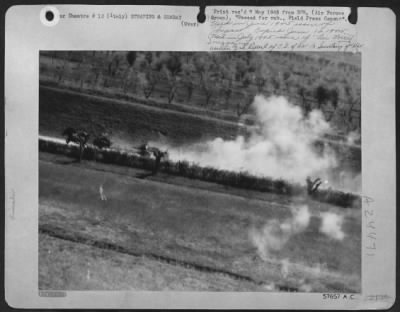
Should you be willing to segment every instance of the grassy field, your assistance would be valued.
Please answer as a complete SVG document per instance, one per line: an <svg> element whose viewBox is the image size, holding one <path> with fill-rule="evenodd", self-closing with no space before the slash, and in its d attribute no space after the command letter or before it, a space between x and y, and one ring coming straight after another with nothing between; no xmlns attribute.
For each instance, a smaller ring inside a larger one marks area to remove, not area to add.
<svg viewBox="0 0 400 312"><path fill-rule="evenodd" d="M136 178L144 171L90 162L76 163L66 157L40 153L39 210L40 237L39 254L39 288L75 290L92 289L180 290L301 291L325 292L329 291L360 292L361 283L361 209L344 209L303 199L248 191L240 191L210 183L160 175L149 179ZM251 231L263 228L270 219L282 222L291 217L291 205L307 205L311 215L309 224L305 230L290 237L282 247L269 253L267 258L262 258L249 236ZM344 218L342 229L346 237L342 240L335 240L321 232L321 213L334 213ZM99 192L101 184L108 200L101 200Z"/></svg>
<svg viewBox="0 0 400 312"><path fill-rule="evenodd" d="M158 261L145 256L132 256L123 254L105 249L101 249L83 244L79 244L66 240L56 238L43 234L39 234L41 262L40 270L41 282L41 289L93 290L125 290L139 291L144 289L144 284L149 289L156 291L172 290L177 291L181 290L234 291L245 289L251 291L257 290L259 287L253 283L244 281L239 281L223 274L212 274Z"/></svg>

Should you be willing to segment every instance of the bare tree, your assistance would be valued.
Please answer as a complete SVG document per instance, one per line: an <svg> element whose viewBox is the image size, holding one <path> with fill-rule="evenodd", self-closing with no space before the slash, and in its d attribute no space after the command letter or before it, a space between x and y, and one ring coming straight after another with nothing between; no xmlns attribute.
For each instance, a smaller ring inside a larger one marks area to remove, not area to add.
<svg viewBox="0 0 400 312"><path fill-rule="evenodd" d="M353 122L353 118L352 113L357 111L355 108L356 105L360 103L361 96L359 90L355 90L351 88L347 85L345 88L345 94L349 105L347 111L346 109L345 117L346 121L347 131L350 131L351 126ZM361 130L361 116L360 116L358 124Z"/></svg>
<svg viewBox="0 0 400 312"><path fill-rule="evenodd" d="M235 70L236 69L232 66L233 65L229 63L227 64L221 64L220 66L221 78L221 90L223 94L225 103L227 105L233 93L234 88Z"/></svg>
<svg viewBox="0 0 400 312"><path fill-rule="evenodd" d="M58 83L62 83L65 78L69 74L71 69L70 66L70 61L69 63L68 55L65 55L62 59L59 66L56 67L57 81Z"/></svg>
<svg viewBox="0 0 400 312"><path fill-rule="evenodd" d="M211 69L204 72L201 81L201 87L205 95L206 99L206 105L207 107L210 103L212 98L218 92L219 88L220 80L221 82L219 73L215 72L214 73Z"/></svg>
<svg viewBox="0 0 400 312"><path fill-rule="evenodd" d="M195 87L195 81L194 83L195 78L194 74L195 70L195 66L191 63L187 63L182 65L182 77L181 81L183 85L187 91L187 101L190 101Z"/></svg>
<svg viewBox="0 0 400 312"><path fill-rule="evenodd" d="M303 110L304 115L307 117L311 110L311 105L307 102L306 97L306 91L304 87L302 85L301 87L297 89L297 93L300 98L301 102L301 106Z"/></svg>
<svg viewBox="0 0 400 312"><path fill-rule="evenodd" d="M182 64L180 59L178 55L174 53L175 54L171 54L165 59L164 63L164 67L163 67L167 82L168 86L168 103L170 104L173 100L175 96L177 90L177 86L179 81L179 73L181 73L182 69Z"/></svg>
<svg viewBox="0 0 400 312"><path fill-rule="evenodd" d="M237 101L236 106L236 113L238 117L240 117L244 114L248 113L248 112L253 100L253 98L247 95L245 91L242 90L240 93L241 95L239 100Z"/></svg>
<svg viewBox="0 0 400 312"><path fill-rule="evenodd" d="M247 63L246 61L242 59L238 59L236 62L236 72L235 70L236 76L236 80L239 81L243 81L245 75L248 71L247 70L248 68Z"/></svg>
<svg viewBox="0 0 400 312"><path fill-rule="evenodd" d="M216 91L216 85L218 81L218 73L213 71L216 67L212 59L209 55L197 55L194 59L194 65L198 74L200 78L200 86L205 95L206 101L206 106L208 106L210 102L211 98L212 98Z"/></svg>
<svg viewBox="0 0 400 312"><path fill-rule="evenodd" d="M144 73L142 73L138 77L142 87L144 96L147 99L151 96L155 89L155 87L160 80L159 73L160 72L155 72L151 70L149 70Z"/></svg>
<svg viewBox="0 0 400 312"><path fill-rule="evenodd" d="M102 71L104 66L103 60L99 58L93 58L92 56L91 60L91 64L90 72L93 79L91 79L91 86L94 87L98 86L98 85L101 80L102 75Z"/></svg>
<svg viewBox="0 0 400 312"><path fill-rule="evenodd" d="M265 86L267 82L270 72L268 67L264 60L262 55L259 55L259 56L255 58L254 63L255 67L254 76L254 82L257 87L257 91L260 95L262 93Z"/></svg>
<svg viewBox="0 0 400 312"><path fill-rule="evenodd" d="M128 66L126 70L124 75L123 88L123 92L126 93L131 82L134 82L134 86L135 90L133 91L136 91L136 73L134 67L137 56L136 52L134 51L129 51L126 55L126 60L128 64Z"/></svg>
<svg viewBox="0 0 400 312"><path fill-rule="evenodd" d="M140 83L144 94L146 99L150 97L154 91L156 86L159 82L161 78L161 71L163 67L162 61L156 60L152 57L151 58L152 63L149 63L150 59L144 59L140 65L141 71L138 77Z"/></svg>

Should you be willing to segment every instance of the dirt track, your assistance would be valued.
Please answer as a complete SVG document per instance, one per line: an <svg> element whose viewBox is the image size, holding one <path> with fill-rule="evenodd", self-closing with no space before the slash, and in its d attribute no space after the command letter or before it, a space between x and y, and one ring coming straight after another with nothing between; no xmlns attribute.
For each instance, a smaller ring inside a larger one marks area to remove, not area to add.
<svg viewBox="0 0 400 312"><path fill-rule="evenodd" d="M312 217L308 230L291 238L284 247L269 256L267 261L261 259L249 238L249 229L262 227L269 219L282 220L290 216L289 207L292 203L290 198L246 192L237 192L212 184L165 176L159 176L148 179L139 179L134 176L144 171L97 164L92 162L78 164L65 157L40 153L40 269L39 285L41 289L132 289L231 290L342 291L351 292L360 290L360 215L358 210L347 212L343 227L347 240L335 241L318 232L319 225L318 214L322 211L345 212L335 207L308 202ZM282 259L288 259L290 266L289 274L282 274ZM100 200L99 188L102 184L107 200ZM141 276L138 283L137 273Z"/></svg>

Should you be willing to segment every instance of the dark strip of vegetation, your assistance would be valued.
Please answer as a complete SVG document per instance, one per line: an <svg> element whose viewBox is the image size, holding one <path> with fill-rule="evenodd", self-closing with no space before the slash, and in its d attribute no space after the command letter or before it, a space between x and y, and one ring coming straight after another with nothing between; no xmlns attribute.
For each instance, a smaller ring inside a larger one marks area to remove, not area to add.
<svg viewBox="0 0 400 312"><path fill-rule="evenodd" d="M196 179L244 189L288 195L303 195L307 193L305 187L299 184L290 182L280 179L274 179L266 177L259 177L243 172L236 172L208 167L204 167L184 161L175 162L167 160L161 163L159 170L168 174L182 176L192 179ZM154 159L111 149L101 150L89 144L85 149L83 155L83 159L92 160L96 160L105 163L144 169L149 170L153 170L155 163ZM357 195L340 191L328 189L329 190L319 190L312 195L313 199L346 208L354 208L361 207L361 198ZM78 146L39 139L39 150L45 152L59 154L63 154L71 157L78 158L80 154Z"/></svg>

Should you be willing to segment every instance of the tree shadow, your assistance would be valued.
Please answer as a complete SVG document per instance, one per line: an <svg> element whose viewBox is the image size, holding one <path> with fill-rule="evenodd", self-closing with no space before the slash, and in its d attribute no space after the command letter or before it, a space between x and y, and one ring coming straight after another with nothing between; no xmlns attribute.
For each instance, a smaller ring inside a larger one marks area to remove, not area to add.
<svg viewBox="0 0 400 312"><path fill-rule="evenodd" d="M80 163L79 159L74 159L72 160L56 160L55 163L65 165L76 163Z"/></svg>
<svg viewBox="0 0 400 312"><path fill-rule="evenodd" d="M145 173L143 174L138 174L134 177L141 179L144 179L148 177L153 176L156 174L154 173Z"/></svg>

